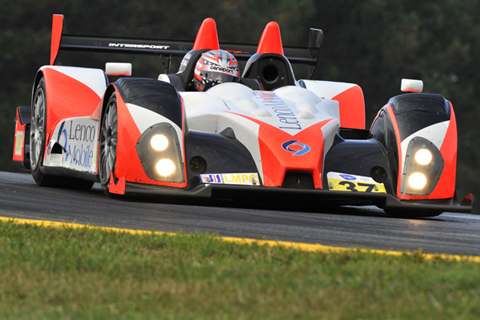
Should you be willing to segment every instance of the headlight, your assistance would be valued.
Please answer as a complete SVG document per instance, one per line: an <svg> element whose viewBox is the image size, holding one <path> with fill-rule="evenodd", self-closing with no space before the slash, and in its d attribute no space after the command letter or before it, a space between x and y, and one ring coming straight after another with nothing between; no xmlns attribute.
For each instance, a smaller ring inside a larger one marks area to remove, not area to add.
<svg viewBox="0 0 480 320"><path fill-rule="evenodd" d="M168 123L159 123L152 126L145 131L140 138L137 143L136 149L144 170L146 174L150 179L159 181L181 183L185 181L184 166L182 153L176 131L172 125Z"/></svg>
<svg viewBox="0 0 480 320"><path fill-rule="evenodd" d="M169 159L162 159L158 161L156 165L156 169L159 175L164 176L170 176L175 170L175 164Z"/></svg>
<svg viewBox="0 0 480 320"><path fill-rule="evenodd" d="M151 138L150 143L153 149L157 151L163 151L167 148L169 144L168 140L166 136L162 134L156 134Z"/></svg>
<svg viewBox="0 0 480 320"><path fill-rule="evenodd" d="M443 170L444 162L441 154L437 147L433 143L426 139L421 137L416 137L411 140L407 148L401 183L401 193L407 195L428 195L434 190Z"/></svg>
<svg viewBox="0 0 480 320"><path fill-rule="evenodd" d="M430 164L433 158L433 156L431 152L427 149L423 148L416 150L414 158L416 162L421 165L426 165Z"/></svg>
<svg viewBox="0 0 480 320"><path fill-rule="evenodd" d="M427 179L424 174L417 172L415 172L408 176L408 183L410 186L412 188L416 190L420 190L424 188L425 187L427 183Z"/></svg>

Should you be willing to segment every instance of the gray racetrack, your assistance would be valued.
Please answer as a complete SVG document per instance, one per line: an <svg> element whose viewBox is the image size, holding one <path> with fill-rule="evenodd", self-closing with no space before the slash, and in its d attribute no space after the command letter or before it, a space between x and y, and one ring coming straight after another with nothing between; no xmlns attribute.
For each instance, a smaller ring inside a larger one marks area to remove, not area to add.
<svg viewBox="0 0 480 320"><path fill-rule="evenodd" d="M243 206L227 203L160 203L153 201L128 201L106 197L98 184L88 192L72 190L38 187L29 174L0 172L0 216L17 218L36 219L132 229L193 233L214 233L223 236L311 243L318 243L323 245L345 247L357 247L404 251L414 251L422 248L424 252L470 255L480 256L480 217L476 215L445 213L435 218L421 219L402 219L387 217L382 210L372 207L344 207L313 210L290 205L281 209L271 207Z"/></svg>

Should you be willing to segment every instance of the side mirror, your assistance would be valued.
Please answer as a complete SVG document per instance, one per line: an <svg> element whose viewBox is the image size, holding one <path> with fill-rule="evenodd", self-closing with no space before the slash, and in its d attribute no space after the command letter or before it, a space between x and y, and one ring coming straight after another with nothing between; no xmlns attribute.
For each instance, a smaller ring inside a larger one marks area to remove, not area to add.
<svg viewBox="0 0 480 320"><path fill-rule="evenodd" d="M401 82L401 91L404 92L410 92L421 93L423 90L423 82L422 80L408 79L402 79Z"/></svg>
<svg viewBox="0 0 480 320"><path fill-rule="evenodd" d="M121 63L107 62L106 65L105 69L105 73L110 76L131 76L132 72L132 64L130 63Z"/></svg>

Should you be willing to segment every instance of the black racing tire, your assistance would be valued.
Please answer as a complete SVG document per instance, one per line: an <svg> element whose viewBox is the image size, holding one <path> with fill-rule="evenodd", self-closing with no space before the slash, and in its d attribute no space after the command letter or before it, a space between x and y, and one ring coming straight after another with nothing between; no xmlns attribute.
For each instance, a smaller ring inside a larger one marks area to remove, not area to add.
<svg viewBox="0 0 480 320"><path fill-rule="evenodd" d="M103 114L100 132L99 169L99 179L103 190L106 195L112 196L109 190L110 177L115 168L117 149L118 120L117 109L117 102L116 95L114 92L110 97L106 106Z"/></svg>
<svg viewBox="0 0 480 320"><path fill-rule="evenodd" d="M32 114L31 119L29 140L30 150L30 164L32 172L32 175L37 185L42 186L46 186L49 184L49 180L45 174L44 175L41 169L41 164L44 156L46 128L46 95L44 79L42 77L36 86L32 100Z"/></svg>
<svg viewBox="0 0 480 320"><path fill-rule="evenodd" d="M32 114L30 128L30 162L32 177L38 186L51 187L58 187L76 189L87 190L91 189L94 183L93 181L85 180L75 178L53 175L49 175L45 173L42 167L46 140L47 106L45 83L44 78L41 78L35 89L32 101Z"/></svg>

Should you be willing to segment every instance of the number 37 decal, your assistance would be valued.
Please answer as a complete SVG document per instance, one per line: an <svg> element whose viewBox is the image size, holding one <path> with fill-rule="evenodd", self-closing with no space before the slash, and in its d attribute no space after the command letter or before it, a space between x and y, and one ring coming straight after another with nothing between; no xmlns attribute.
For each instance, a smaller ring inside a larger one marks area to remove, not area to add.
<svg viewBox="0 0 480 320"><path fill-rule="evenodd" d="M337 184L344 186L346 190L356 192L379 192L378 188L375 184L363 183L355 183L348 181L341 181Z"/></svg>
<svg viewBox="0 0 480 320"><path fill-rule="evenodd" d="M341 191L355 192L378 193L386 193L385 187L383 184L375 182L371 177L358 176L342 174L334 172L330 172L327 174L328 182L328 186L330 190Z"/></svg>

